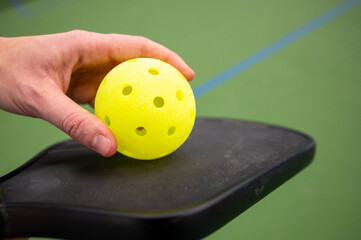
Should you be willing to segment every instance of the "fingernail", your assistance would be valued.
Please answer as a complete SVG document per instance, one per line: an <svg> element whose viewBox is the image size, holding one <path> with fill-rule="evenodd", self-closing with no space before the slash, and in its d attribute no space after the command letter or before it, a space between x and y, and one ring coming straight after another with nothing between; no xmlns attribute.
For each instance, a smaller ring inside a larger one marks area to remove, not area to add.
<svg viewBox="0 0 361 240"><path fill-rule="evenodd" d="M99 134L95 136L92 142L92 149L104 156L105 156L108 154L111 144L111 143L109 139L102 135Z"/></svg>

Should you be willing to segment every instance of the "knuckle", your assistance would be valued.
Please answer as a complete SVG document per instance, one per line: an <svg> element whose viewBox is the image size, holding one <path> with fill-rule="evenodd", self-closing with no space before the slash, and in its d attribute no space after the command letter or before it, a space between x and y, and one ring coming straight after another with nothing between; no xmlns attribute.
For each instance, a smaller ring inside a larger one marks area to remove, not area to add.
<svg viewBox="0 0 361 240"><path fill-rule="evenodd" d="M143 43L151 40L149 40L149 39L143 36L134 36L138 42L139 43Z"/></svg>
<svg viewBox="0 0 361 240"><path fill-rule="evenodd" d="M172 62L172 60L174 60L178 58L178 55L175 53L171 51L169 51L165 54L164 59L164 61L167 62Z"/></svg>
<svg viewBox="0 0 361 240"><path fill-rule="evenodd" d="M72 138L78 141L80 141L85 140L83 139L87 137L86 127L89 123L89 120L82 115L82 114L77 112L73 112L65 117L62 123L62 128L66 134L67 134Z"/></svg>
<svg viewBox="0 0 361 240"><path fill-rule="evenodd" d="M147 54L148 47L151 41L151 40L143 36L135 36L135 39L137 43L138 49L138 51L140 54L142 56Z"/></svg>
<svg viewBox="0 0 361 240"><path fill-rule="evenodd" d="M88 41L91 36L93 36L92 33L84 30L71 30L73 31L69 31L65 36L66 39L65 39L64 43L68 43L70 39L71 44L67 45L69 46L73 46L76 48L70 50L75 51Z"/></svg>
<svg viewBox="0 0 361 240"><path fill-rule="evenodd" d="M71 34L71 35L76 37L80 36L83 36L85 34L90 33L84 30L74 29L76 30L72 30L67 33Z"/></svg>

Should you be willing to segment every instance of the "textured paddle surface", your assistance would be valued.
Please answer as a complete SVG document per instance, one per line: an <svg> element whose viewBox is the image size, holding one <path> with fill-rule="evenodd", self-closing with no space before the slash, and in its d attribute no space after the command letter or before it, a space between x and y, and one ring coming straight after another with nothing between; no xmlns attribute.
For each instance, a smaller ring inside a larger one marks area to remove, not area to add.
<svg viewBox="0 0 361 240"><path fill-rule="evenodd" d="M133 212L161 212L173 211L206 201L225 191L233 186L246 181L289 158L313 144L313 140L302 134L293 131L258 123L224 120L197 119L192 134L182 147L172 154L161 159L150 161L141 161L128 158L118 153L110 158L104 158L74 141L65 142L53 148L29 166L12 177L0 184L6 202L65 204L75 206L109 209L114 209Z"/></svg>

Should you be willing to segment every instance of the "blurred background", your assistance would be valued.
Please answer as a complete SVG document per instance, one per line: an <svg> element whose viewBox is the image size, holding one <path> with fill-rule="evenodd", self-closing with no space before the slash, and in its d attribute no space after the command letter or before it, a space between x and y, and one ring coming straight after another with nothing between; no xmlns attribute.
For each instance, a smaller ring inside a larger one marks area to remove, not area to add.
<svg viewBox="0 0 361 240"><path fill-rule="evenodd" d="M317 142L317 152L313 163L302 172L225 226L206 239L361 239L361 192L359 186L361 179L361 1L350 1L356 4L336 18L323 25L197 98L197 116L242 119L268 123L295 129L311 135ZM145 36L166 46L181 55L196 72L196 76L191 85L195 90L217 75L333 8L345 2L341 0L314 0L292 1L278 0L235 1L227 0L217 1L167 0L161 1L61 0L0 0L0 32L3 36L12 37L55 33L78 29L106 33L120 33ZM0 110L0 175L5 174L20 166L46 147L69 137L45 121L11 114Z"/></svg>

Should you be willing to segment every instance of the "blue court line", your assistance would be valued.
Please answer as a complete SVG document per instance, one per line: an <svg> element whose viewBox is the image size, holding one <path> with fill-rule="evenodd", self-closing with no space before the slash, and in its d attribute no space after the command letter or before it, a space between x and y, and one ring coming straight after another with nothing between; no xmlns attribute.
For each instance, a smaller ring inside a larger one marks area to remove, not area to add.
<svg viewBox="0 0 361 240"><path fill-rule="evenodd" d="M26 18L30 16L28 15L30 15L28 10L24 3L23 4L22 0L8 0L12 6L13 6L16 11L20 16Z"/></svg>
<svg viewBox="0 0 361 240"><path fill-rule="evenodd" d="M325 24L353 8L357 5L361 3L361 0L350 0L344 2L340 4L316 18L281 38L272 43L271 44L229 68L195 88L194 93L195 98L199 97L221 84L233 77L241 73L264 59L270 56L309 33Z"/></svg>
<svg viewBox="0 0 361 240"><path fill-rule="evenodd" d="M40 0L32 2L28 7L24 4L23 0L8 0L11 4L17 13L23 18L27 18L40 15L57 9L58 8L64 5L76 1L74 0Z"/></svg>

